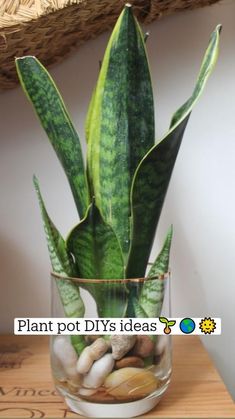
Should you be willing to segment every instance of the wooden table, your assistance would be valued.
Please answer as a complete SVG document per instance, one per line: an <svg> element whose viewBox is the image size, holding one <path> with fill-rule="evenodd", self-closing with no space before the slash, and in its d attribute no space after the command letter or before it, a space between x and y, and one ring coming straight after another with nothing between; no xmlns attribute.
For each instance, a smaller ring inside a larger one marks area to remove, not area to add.
<svg viewBox="0 0 235 419"><path fill-rule="evenodd" d="M50 374L48 341L47 337L36 336L32 337L22 336L1 336L0 341L0 418L70 418L81 417L68 410L63 401L54 389ZM143 417L152 418L235 418L235 405L198 337L192 336L177 336L173 338L174 348L173 379L170 387L156 409L148 413Z"/></svg>

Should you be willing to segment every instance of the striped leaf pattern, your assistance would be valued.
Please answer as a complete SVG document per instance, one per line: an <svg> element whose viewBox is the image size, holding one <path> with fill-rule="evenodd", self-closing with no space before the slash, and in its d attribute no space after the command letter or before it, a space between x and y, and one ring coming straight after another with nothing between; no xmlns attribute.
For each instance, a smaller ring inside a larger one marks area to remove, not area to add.
<svg viewBox="0 0 235 419"><path fill-rule="evenodd" d="M21 84L29 99L32 103L37 114L64 169L68 179L80 217L83 218L89 203L89 195L87 179L84 169L84 165L79 138L77 133L71 121L62 99L51 77L47 71L35 57L27 56L16 60L16 64L17 70Z"/></svg>
<svg viewBox="0 0 235 419"><path fill-rule="evenodd" d="M151 148L141 161L136 170L133 181L131 190L132 218L131 247L128 260L127 277L136 277L136 275L144 275L151 250L156 229L174 166L188 120L191 112L195 104L198 100L213 69L218 55L219 37L221 26L217 26L211 37L210 42L203 61L195 88L192 95L182 107L174 114L169 131L158 144Z"/></svg>
<svg viewBox="0 0 235 419"><path fill-rule="evenodd" d="M88 172L96 202L104 218L113 228L119 240L124 256L128 252L130 241L130 191L132 178L138 164L146 153L154 145L154 113L152 89L150 76L143 37L141 30L133 15L130 7L126 6L120 16L113 31L105 53L96 88L89 109L86 127L88 146Z"/></svg>
<svg viewBox="0 0 235 419"><path fill-rule="evenodd" d="M34 184L37 193L41 211L48 247L53 272L66 276L76 276L75 267L71 255L67 252L64 240L50 219L46 209L42 198L38 181L36 177L34 177ZM61 279L57 279L57 284L60 296L66 316L69 317L84 317L85 309L83 301L80 295L79 289L72 281ZM72 337L73 345L78 354L80 353L86 345L83 336L77 336Z"/></svg>
<svg viewBox="0 0 235 419"><path fill-rule="evenodd" d="M133 305L135 317L140 318L147 318L148 316L144 309L143 308L140 304L137 298L133 298Z"/></svg>
<svg viewBox="0 0 235 419"><path fill-rule="evenodd" d="M139 299L139 303L140 307L144 310L148 317L159 317L161 313L162 306L164 298L165 284L165 280L160 278L149 280L144 282L140 295ZM152 266L148 275L149 278L164 274L168 272L169 266L169 260L172 237L173 230L171 226L168 232L163 246L161 251Z"/></svg>
<svg viewBox="0 0 235 419"><path fill-rule="evenodd" d="M75 258L77 269L81 278L92 279L122 279L124 275L124 264L120 246L116 236L112 228L106 224L94 202L88 208L86 216L72 231L69 235L67 241L68 248ZM102 317L122 317L125 311L127 302L125 286L124 288L123 284L107 283L102 283L98 282L94 283L83 284L84 287L92 294L96 301L99 314Z"/></svg>

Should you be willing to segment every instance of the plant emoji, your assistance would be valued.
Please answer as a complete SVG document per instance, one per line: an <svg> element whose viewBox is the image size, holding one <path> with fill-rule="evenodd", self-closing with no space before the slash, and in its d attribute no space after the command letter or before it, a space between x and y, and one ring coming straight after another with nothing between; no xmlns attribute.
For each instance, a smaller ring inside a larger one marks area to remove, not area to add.
<svg viewBox="0 0 235 419"><path fill-rule="evenodd" d="M162 323L166 325L164 329L164 333L166 334L170 334L171 332L171 327L175 325L176 321L174 320L169 320L165 317L161 317L160 316L159 321Z"/></svg>

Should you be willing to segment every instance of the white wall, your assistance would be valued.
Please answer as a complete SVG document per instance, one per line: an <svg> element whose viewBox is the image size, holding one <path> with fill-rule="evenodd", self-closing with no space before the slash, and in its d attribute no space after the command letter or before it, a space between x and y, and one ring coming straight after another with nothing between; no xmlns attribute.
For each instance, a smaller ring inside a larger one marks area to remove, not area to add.
<svg viewBox="0 0 235 419"><path fill-rule="evenodd" d="M235 201L235 129L234 125L235 109L235 3L231 0L226 0L209 8L178 14L148 25L151 32L148 44L156 104L156 121L158 137L166 130L172 113L191 93L203 53L207 45L210 33L219 21L224 25L222 36L219 62L202 98L193 113L187 129L171 183L158 232L158 239L162 240L168 225L173 222L175 231L171 263L173 275L173 315L202 316L207 315L223 317L223 334L219 337L208 337L203 339L228 387L235 397L235 337L233 331L235 296L234 258L235 254L235 219L234 215ZM0 333L12 332L14 316L47 316L49 312L49 262L37 203L31 180L33 172L38 175L49 211L55 222L64 235L77 220L76 212L66 180L52 149L21 89L19 88L0 95L0 189L1 193L0 244L1 271L0 284ZM63 63L51 70L52 74L59 86L84 143L84 120L89 98L97 76L98 62L102 57L109 34L104 34L94 41L89 42Z"/></svg>

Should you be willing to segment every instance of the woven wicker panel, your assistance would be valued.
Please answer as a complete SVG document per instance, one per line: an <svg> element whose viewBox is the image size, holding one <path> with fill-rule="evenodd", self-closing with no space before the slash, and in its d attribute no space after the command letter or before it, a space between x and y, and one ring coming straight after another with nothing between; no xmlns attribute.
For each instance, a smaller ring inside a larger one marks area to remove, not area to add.
<svg viewBox="0 0 235 419"><path fill-rule="evenodd" d="M0 0L0 90L14 87L18 83L15 69L14 58L26 55L35 55L47 66L59 61L76 47L81 44L113 26L126 1L122 0ZM132 4L137 16L142 22L147 23L171 13L185 9L190 9L215 3L219 0L133 0Z"/></svg>

